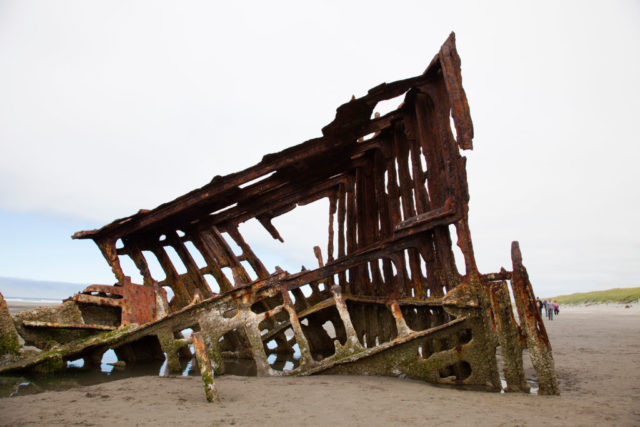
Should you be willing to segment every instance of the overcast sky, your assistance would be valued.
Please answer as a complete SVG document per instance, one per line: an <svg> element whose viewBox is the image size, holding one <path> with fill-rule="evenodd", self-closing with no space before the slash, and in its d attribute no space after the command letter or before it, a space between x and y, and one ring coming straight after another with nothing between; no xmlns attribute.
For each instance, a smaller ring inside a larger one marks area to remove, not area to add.
<svg viewBox="0 0 640 427"><path fill-rule="evenodd" d="M70 235L161 204L208 182L214 175L231 173L259 162L262 156L320 135L320 129L334 118L336 107L376 85L420 74L452 30L456 32L463 78L475 127L474 152L467 152L470 192L470 225L479 267L484 273L510 267L510 241L519 240L534 288L539 296L640 285L640 192L638 182L640 91L640 1L429 2L387 1L330 2L0 1L0 276L79 282L113 283L111 271L92 242L70 240ZM293 272L303 264L313 268L313 245L326 246L326 203L276 220L285 240L284 246L250 223L241 229L270 266L278 264Z"/></svg>

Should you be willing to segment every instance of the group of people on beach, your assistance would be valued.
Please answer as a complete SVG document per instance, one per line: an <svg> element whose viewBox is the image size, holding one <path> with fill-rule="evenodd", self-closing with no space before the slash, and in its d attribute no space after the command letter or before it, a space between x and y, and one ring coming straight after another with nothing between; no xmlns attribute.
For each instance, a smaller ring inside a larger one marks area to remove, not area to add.
<svg viewBox="0 0 640 427"><path fill-rule="evenodd" d="M546 299L547 300L542 300L538 297L536 301L538 308L540 312L541 317L542 315L543 308L545 312L545 317L549 320L553 320L554 314L556 317L559 313L559 305L556 300Z"/></svg>

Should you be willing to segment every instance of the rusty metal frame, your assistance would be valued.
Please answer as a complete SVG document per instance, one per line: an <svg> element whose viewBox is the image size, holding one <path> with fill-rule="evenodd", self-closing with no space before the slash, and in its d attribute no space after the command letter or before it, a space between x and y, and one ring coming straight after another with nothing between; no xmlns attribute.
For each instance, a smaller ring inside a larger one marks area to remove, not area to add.
<svg viewBox="0 0 640 427"><path fill-rule="evenodd" d="M507 391L529 391L522 365L522 349L529 348L538 375L541 394L559 394L549 343L516 241L512 250L513 270L481 275L476 265L468 222L468 191L465 159L459 151L472 149L473 127L460 73L460 61L452 33L422 75L375 87L365 95L338 107L335 120L322 129L323 136L265 157L259 164L224 177L216 176L210 183L157 208L115 221L99 229L75 233L73 239L94 239L118 280L114 286L93 285L70 299L69 303L117 307L122 311L118 331L68 343L54 356L64 360L91 356L103 348L131 346L144 337L153 337L167 357L171 371L180 369L179 359L189 342L179 331L189 327L197 331L217 372L224 371L224 357L254 359L257 375L306 375L320 373L362 373L410 377L437 383L501 390L496 348L500 346ZM281 271L269 272L239 232L238 224L256 218L275 239L283 239L272 223L273 218L324 197L330 202L326 264L319 247L314 248L319 267L293 274ZM130 257L144 279L142 285L132 284L119 263L122 256ZM404 96L397 109L381 117L373 112L378 102ZM167 277L158 283L148 267L148 256L155 257ZM450 230L454 230L464 263L464 274L457 269ZM188 271L180 275L165 249L174 249ZM13 365L12 370L42 365L45 360L36 358ZM207 264L199 268L186 243L191 242ZM516 323L506 282L510 280L520 320ZM16 320L17 329L36 326L33 320ZM331 337L323 324L332 323L335 336ZM214 291L205 275L211 275L219 291ZM175 295L167 302L166 287ZM242 250L234 254L230 241ZM288 360L294 368L282 370ZM252 281L249 266L258 279Z"/></svg>

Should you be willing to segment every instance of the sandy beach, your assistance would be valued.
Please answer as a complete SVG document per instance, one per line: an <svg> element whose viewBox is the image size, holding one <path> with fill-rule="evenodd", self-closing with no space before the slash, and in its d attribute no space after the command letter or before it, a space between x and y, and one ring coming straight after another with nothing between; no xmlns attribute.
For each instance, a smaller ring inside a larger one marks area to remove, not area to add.
<svg viewBox="0 0 640 427"><path fill-rule="evenodd" d="M9 311L12 315L18 313L22 311L28 310L39 307L45 307L54 306L61 303L59 302L41 302L21 301L23 300L18 301L9 299L7 302Z"/></svg>
<svg viewBox="0 0 640 427"><path fill-rule="evenodd" d="M640 307L635 304L628 309L618 305L579 307L564 307L556 320L547 323L562 395L558 397L465 391L439 387L420 382L395 378L336 376L269 378L222 376L215 381L223 401L212 404L206 402L199 377L136 377L85 387L0 399L0 426L30 425L295 425L427 425L432 424L473 425L640 425Z"/></svg>

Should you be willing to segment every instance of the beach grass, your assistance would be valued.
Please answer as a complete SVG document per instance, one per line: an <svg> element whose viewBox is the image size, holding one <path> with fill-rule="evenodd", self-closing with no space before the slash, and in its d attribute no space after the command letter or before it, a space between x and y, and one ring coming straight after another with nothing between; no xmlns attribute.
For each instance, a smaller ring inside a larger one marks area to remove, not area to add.
<svg viewBox="0 0 640 427"><path fill-rule="evenodd" d="M625 304L635 302L640 300L640 287L635 287L633 288L616 288L607 290L572 294L559 296L552 298L560 304L572 305L585 304L593 304L614 303Z"/></svg>

